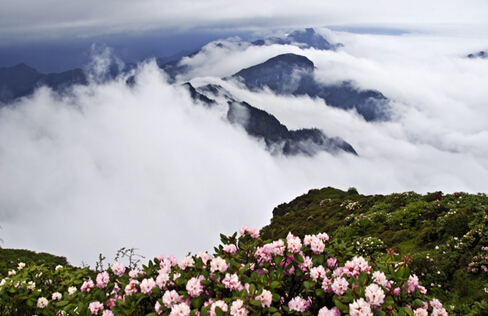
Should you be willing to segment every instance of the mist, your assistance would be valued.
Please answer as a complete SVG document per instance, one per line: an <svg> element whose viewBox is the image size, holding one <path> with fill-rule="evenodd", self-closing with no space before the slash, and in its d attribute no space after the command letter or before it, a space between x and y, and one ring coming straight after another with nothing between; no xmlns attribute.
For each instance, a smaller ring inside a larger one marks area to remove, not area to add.
<svg viewBox="0 0 488 316"><path fill-rule="evenodd" d="M190 252L210 251L218 245L219 233L230 234L244 225L260 228L269 223L274 207L312 189L330 186L345 190L355 186L361 194L388 194L394 192L464 191L474 193L488 191L488 112L486 108L488 77L488 61L465 59L466 54L483 49L478 38L421 34L385 35L358 34L320 29L321 33L331 41L345 43L344 47L335 52L276 45L260 47L249 46L236 38L220 41L224 47L208 44L202 54L182 61L193 69L174 84L168 84L166 75L151 61L140 63L134 72L135 86L126 85L126 76L113 81L93 81L87 86L77 86L61 95L42 87L32 96L0 109L0 218L3 247L27 249L64 256L74 265L88 263L93 267L101 252L110 261L120 247L136 247L138 253L149 258L162 254L180 257ZM391 100L393 119L387 122L368 123L356 113L328 107L323 100L274 94L267 90L251 93L235 82L220 79L286 51L306 56L315 63L317 80L327 83L353 80L359 88L379 90ZM187 80L196 86L208 83L220 84L238 98L272 114L290 129L318 127L329 136L339 136L351 144L359 155L321 153L313 157L271 155L263 142L248 136L242 127L227 122L225 105L208 108L194 102L180 84Z"/></svg>

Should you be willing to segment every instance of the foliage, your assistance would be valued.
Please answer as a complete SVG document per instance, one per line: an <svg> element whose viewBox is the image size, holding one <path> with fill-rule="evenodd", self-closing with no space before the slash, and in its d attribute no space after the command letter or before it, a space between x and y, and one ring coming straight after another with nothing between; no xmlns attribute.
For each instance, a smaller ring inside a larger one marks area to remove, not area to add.
<svg viewBox="0 0 488 316"><path fill-rule="evenodd" d="M371 195L351 194L351 189L344 191L328 187L318 190L312 190L288 203L284 203L275 208L270 224L262 229L263 238L283 238L289 231L299 236L326 230L332 237L357 246L354 251L360 255L371 256L371 261L384 254L386 249L391 248L401 255L412 257L411 269L424 280L428 289L447 304L455 306L451 314L465 315L470 313L471 309L481 311L486 305L488 282L488 236L486 226L488 222L488 197L485 193L471 194L460 192L445 195L441 192L435 192L422 195L412 192L398 193L387 195ZM378 252L366 251L363 246L368 238L381 240L384 244Z"/></svg>
<svg viewBox="0 0 488 316"><path fill-rule="evenodd" d="M45 253L37 253L33 251L20 249L6 249L0 248L0 275L6 276L8 271L17 267L18 263L22 262L27 263L31 263L37 265L43 265L49 268L53 269L59 265L67 266L68 262L65 257L57 256L51 254Z"/></svg>
<svg viewBox="0 0 488 316"><path fill-rule="evenodd" d="M19 263L18 267L0 282L0 315L151 315L189 316L304 315L352 315L384 316L389 315L446 315L446 311L440 302L425 295L426 290L409 268L409 257L399 261L391 250L380 260L369 262L362 257L354 256L351 251L343 242L331 241L327 234L307 235L303 240L289 233L285 239L265 241L259 237L259 231L243 227L238 238L237 233L230 236L221 235L222 244L215 248L215 254L202 253L182 258L179 262L173 257L158 256L140 268L127 269L123 264L116 262L107 269L98 273L85 269L58 266L54 269L41 265Z"/></svg>

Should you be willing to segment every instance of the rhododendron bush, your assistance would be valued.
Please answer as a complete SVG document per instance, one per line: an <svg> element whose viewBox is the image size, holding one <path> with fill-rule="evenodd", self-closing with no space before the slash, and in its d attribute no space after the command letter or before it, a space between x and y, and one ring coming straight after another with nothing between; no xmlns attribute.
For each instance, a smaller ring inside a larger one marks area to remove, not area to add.
<svg viewBox="0 0 488 316"><path fill-rule="evenodd" d="M202 253L180 259L161 255L141 267L130 268L119 262L114 263L104 271L93 272L87 268L59 267L52 271L42 266L20 265L0 282L0 315L145 315L194 316L309 315L328 316L349 315L353 316L386 315L448 315L439 300L429 298L416 275L410 273L407 258L397 263L391 250L382 262L371 263L362 257L352 257L350 250L342 243L331 241L326 233L299 238L289 233L286 239L267 241L260 239L258 231L245 227L240 230L240 235L221 236L222 244L215 248L215 254Z"/></svg>

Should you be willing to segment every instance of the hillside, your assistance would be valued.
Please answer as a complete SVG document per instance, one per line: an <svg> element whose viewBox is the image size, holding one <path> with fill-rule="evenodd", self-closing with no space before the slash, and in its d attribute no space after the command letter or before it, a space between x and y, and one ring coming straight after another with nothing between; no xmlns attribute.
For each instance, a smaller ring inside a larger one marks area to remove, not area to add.
<svg viewBox="0 0 488 316"><path fill-rule="evenodd" d="M488 195L483 193L471 194L460 192L445 195L441 192L434 192L423 195L412 192L396 193L385 195L361 195L354 187L344 191L334 188L329 187L321 189L314 189L305 194L274 208L270 224L262 228L260 233L263 240L274 240L287 237L289 232L301 238L322 232L326 232L334 242L344 242L352 253L366 257L370 263L381 266L385 255L395 253L404 258L404 262L408 262L412 272L417 275L432 297L439 298L450 310L450 315L482 315L488 308L486 301L488 282L488 240L486 236L486 224L488 220ZM57 265L68 265L65 258L23 250L0 249L0 275L6 276L7 269L16 269L18 262L53 267Z"/></svg>
<svg viewBox="0 0 488 316"><path fill-rule="evenodd" d="M327 232L331 237L354 245L354 252L364 256L370 256L372 260L384 254L390 248L401 255L410 257L412 271L422 277L424 283L432 294L451 304L460 305L486 298L485 290L488 279L488 239L486 233L488 197L485 193L471 194L459 192L444 195L441 191L423 195L412 192L398 193L387 195L360 195L355 188L344 191L328 187L318 190L314 189L288 203L284 203L274 208L271 224L262 229L263 238L273 239L286 237L289 231L300 237L320 232Z"/></svg>

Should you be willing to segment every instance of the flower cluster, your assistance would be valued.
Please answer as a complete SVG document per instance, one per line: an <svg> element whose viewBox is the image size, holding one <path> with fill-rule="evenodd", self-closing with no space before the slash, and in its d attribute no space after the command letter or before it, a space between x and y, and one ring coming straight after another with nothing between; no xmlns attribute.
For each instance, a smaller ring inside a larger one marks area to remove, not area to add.
<svg viewBox="0 0 488 316"><path fill-rule="evenodd" d="M140 269L129 269L120 262L115 262L105 271L94 273L86 269L75 271L62 267L53 271L42 270L43 277L53 281L49 284L41 280L35 280L36 268L28 269L20 265L17 274L10 275L0 282L0 305L13 310L25 309L23 314L64 315L143 315L147 314L177 316L242 316L264 314L337 316L341 315L364 316L391 314L426 315L448 315L438 300L430 300L425 296L426 290L415 275L411 274L406 262L395 262L392 253L378 270L361 256L352 257L345 246L329 239L328 234L307 235L302 239L290 233L285 239L267 242L259 238L259 231L245 227L240 230L241 235L222 236L222 243L213 255L206 253L185 257L178 261L173 257L158 256ZM38 286L42 287L42 291L32 291Z"/></svg>

